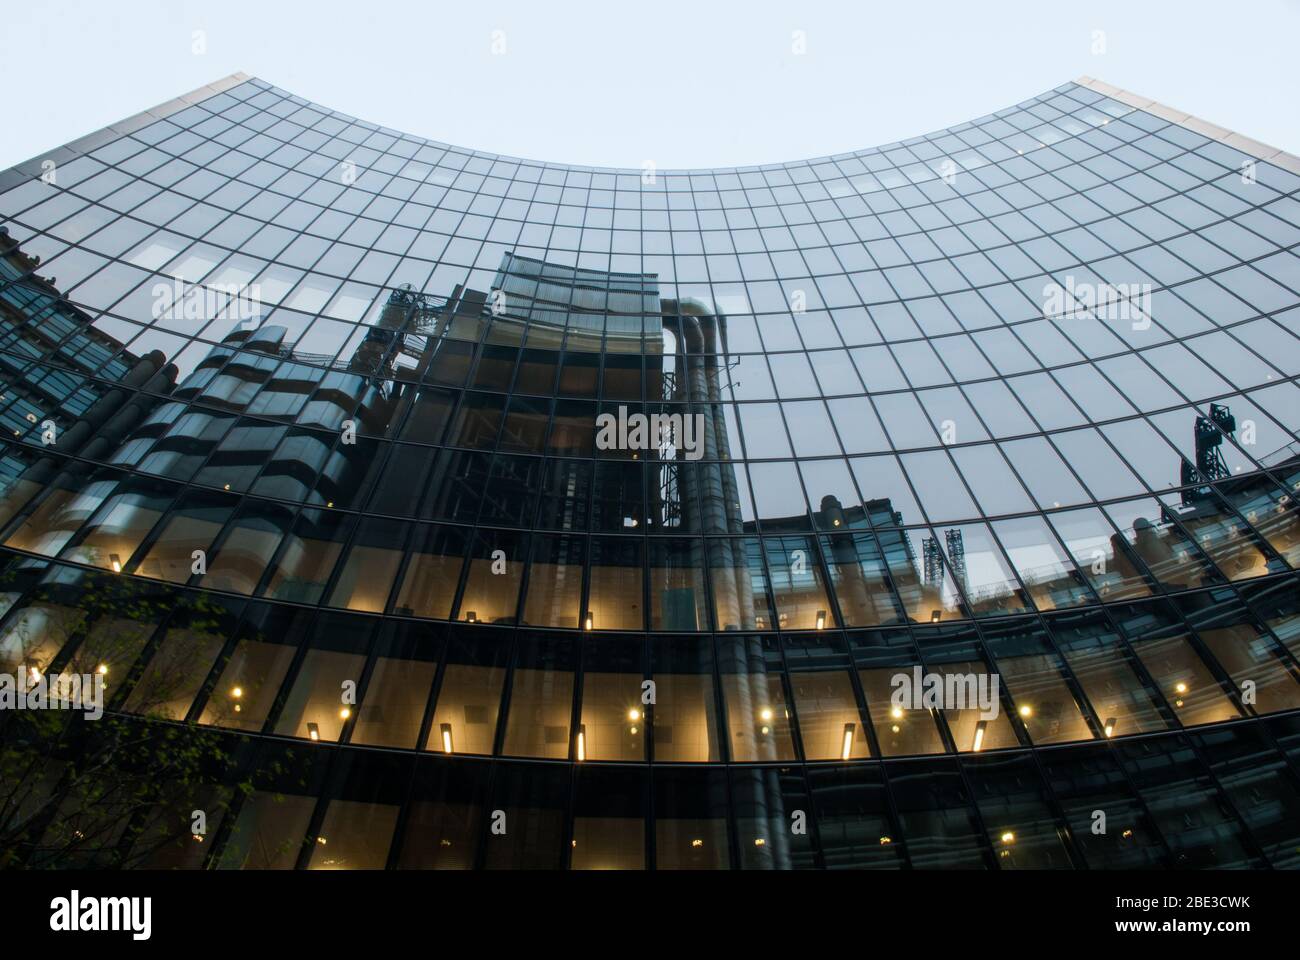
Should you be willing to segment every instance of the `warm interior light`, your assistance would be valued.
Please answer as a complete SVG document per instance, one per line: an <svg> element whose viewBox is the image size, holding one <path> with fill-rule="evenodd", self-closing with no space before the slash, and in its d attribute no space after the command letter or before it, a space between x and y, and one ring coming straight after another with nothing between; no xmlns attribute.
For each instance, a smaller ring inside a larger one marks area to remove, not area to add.
<svg viewBox="0 0 1300 960"><path fill-rule="evenodd" d="M102 663L98 665L96 672L103 677L107 675L109 669L107 664Z"/></svg>
<svg viewBox="0 0 1300 960"><path fill-rule="evenodd" d="M892 843L892 838L886 835L879 838L880 845L888 845Z"/></svg>
<svg viewBox="0 0 1300 960"><path fill-rule="evenodd" d="M235 686L231 692L231 696L236 699L242 698L243 694L242 686Z"/></svg>
<svg viewBox="0 0 1300 960"><path fill-rule="evenodd" d="M1012 844L1015 840L1015 836L1013 832L1008 830L1002 833L1001 840L1004 844Z"/></svg>
<svg viewBox="0 0 1300 960"><path fill-rule="evenodd" d="M478 622L478 619L476 611L467 611L465 617L467 622L472 623Z"/></svg>
<svg viewBox="0 0 1300 960"><path fill-rule="evenodd" d="M1116 723L1115 718L1107 718L1104 723L1104 732L1107 737L1113 737Z"/></svg>
<svg viewBox="0 0 1300 960"><path fill-rule="evenodd" d="M448 723L441 723L440 728L443 752L446 754L453 754L452 724Z"/></svg>
<svg viewBox="0 0 1300 960"><path fill-rule="evenodd" d="M317 723L313 722L308 722L307 727L309 738L313 741L319 741L320 739L319 727Z"/></svg>
<svg viewBox="0 0 1300 960"><path fill-rule="evenodd" d="M577 737L576 754L577 761L585 761L586 757L585 732L585 725L580 725Z"/></svg>
<svg viewBox="0 0 1300 960"><path fill-rule="evenodd" d="M842 747L842 760L850 760L854 740L855 728L855 723L846 723L844 727Z"/></svg>
<svg viewBox="0 0 1300 960"><path fill-rule="evenodd" d="M28 660L25 664L28 669L30 678L32 683L39 683L42 677L42 673L41 671L34 661Z"/></svg>
<svg viewBox="0 0 1300 960"><path fill-rule="evenodd" d="M773 718L773 711L769 708L763 708L760 712L760 718L764 721L771 721Z"/></svg>
<svg viewBox="0 0 1300 960"><path fill-rule="evenodd" d="M110 554L110 563L114 572L121 573L122 567L120 556L116 554Z"/></svg>
<svg viewBox="0 0 1300 960"><path fill-rule="evenodd" d="M766 845L766 841L765 838L756 838L753 844L757 847L762 847Z"/></svg>
<svg viewBox="0 0 1300 960"><path fill-rule="evenodd" d="M818 610L816 614L816 629L821 630L825 629L826 624L827 614L825 610Z"/></svg>
<svg viewBox="0 0 1300 960"><path fill-rule="evenodd" d="M988 721L984 720L979 720L976 725L972 749L973 752L979 752L982 748L983 743L987 727Z"/></svg>
<svg viewBox="0 0 1300 960"><path fill-rule="evenodd" d="M931 623L937 623L941 621L942 610L932 610L931 617Z"/></svg>
<svg viewBox="0 0 1300 960"><path fill-rule="evenodd" d="M1031 707L1028 705L1022 705L1019 709L1019 715L1023 718L1027 718L1031 717L1033 712Z"/></svg>
<svg viewBox="0 0 1300 960"><path fill-rule="evenodd" d="M585 615L584 622L584 630L591 631L594 627L594 618L592 612L588 611Z"/></svg>
<svg viewBox="0 0 1300 960"><path fill-rule="evenodd" d="M628 719L631 721L636 721L640 719L640 712L635 708L631 708L628 712Z"/></svg>
<svg viewBox="0 0 1300 960"><path fill-rule="evenodd" d="M693 839L691 842L691 846L694 848L698 848L704 846L704 841L701 839Z"/></svg>
<svg viewBox="0 0 1300 960"><path fill-rule="evenodd" d="M340 719L345 720L349 719L351 714L350 709L346 707L340 708L339 715Z"/></svg>
<svg viewBox="0 0 1300 960"><path fill-rule="evenodd" d="M1175 691L1180 694L1183 694L1187 692L1187 684L1183 682L1178 682L1175 686Z"/></svg>
<svg viewBox="0 0 1300 960"><path fill-rule="evenodd" d="M901 719L905 713L900 706L893 706L891 709L890 714L893 719Z"/></svg>

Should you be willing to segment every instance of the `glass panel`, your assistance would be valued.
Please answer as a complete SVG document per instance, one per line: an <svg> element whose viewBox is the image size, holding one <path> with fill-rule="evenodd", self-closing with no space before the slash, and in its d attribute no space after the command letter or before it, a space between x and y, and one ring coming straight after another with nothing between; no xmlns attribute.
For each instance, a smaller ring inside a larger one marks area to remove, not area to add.
<svg viewBox="0 0 1300 960"><path fill-rule="evenodd" d="M981 684L993 675L983 663L976 661L966 661L931 666L930 670L943 679L945 696L950 684L959 692L967 706L959 708L955 706L944 708L942 713L947 723L958 752L976 752L1018 746L1019 742L1002 702L991 703L987 712L978 705ZM985 716L995 711L997 716Z"/></svg>
<svg viewBox="0 0 1300 960"><path fill-rule="evenodd" d="M1069 869L1072 865L1064 847L1061 830L1047 803L1046 791L1031 757L974 757L964 764L987 831L988 840L996 853L999 869Z"/></svg>
<svg viewBox="0 0 1300 960"><path fill-rule="evenodd" d="M1269 561L1255 541L1253 531L1224 506L1217 496L1210 495L1199 497L1193 507L1176 506L1173 498L1164 496L1165 509L1178 519L1218 568L1229 580L1238 581L1271 573Z"/></svg>
<svg viewBox="0 0 1300 960"><path fill-rule="evenodd" d="M574 669L571 645L568 640L522 640L519 660L513 672L504 750L505 755L568 760L571 751L570 728L573 707Z"/></svg>
<svg viewBox="0 0 1300 960"><path fill-rule="evenodd" d="M352 518L347 515L318 510L305 510L300 516L291 535L285 541L268 584L264 590L264 595L273 598L313 604L319 601L353 524Z"/></svg>
<svg viewBox="0 0 1300 960"><path fill-rule="evenodd" d="M873 766L844 766L831 768L809 768L808 779L813 796L823 857L827 869L898 869L903 863L901 836L889 813L880 771Z"/></svg>
<svg viewBox="0 0 1300 960"><path fill-rule="evenodd" d="M1065 751L1044 751L1039 755L1045 776L1062 807L1075 843L1092 869L1153 869L1168 865L1165 850L1158 831L1139 801L1125 773L1108 746ZM1095 810L1106 812L1106 833L1093 833Z"/></svg>
<svg viewBox="0 0 1300 960"><path fill-rule="evenodd" d="M472 541L464 590L457 613L458 619L470 622L497 624L515 623L527 549L526 535L505 531L479 530Z"/></svg>
<svg viewBox="0 0 1300 960"><path fill-rule="evenodd" d="M103 507L61 554L66 559L119 572L125 567L133 553L156 523L172 500L171 493L155 488L119 493L109 498Z"/></svg>
<svg viewBox="0 0 1300 960"><path fill-rule="evenodd" d="M1219 582L1219 578L1206 558L1175 524L1169 522L1156 502L1147 500L1110 505L1104 508L1123 535L1116 544L1115 562L1126 578L1134 577L1144 568L1166 587L1187 588Z"/></svg>
<svg viewBox="0 0 1300 960"><path fill-rule="evenodd" d="M791 827L800 810L807 816L810 809L810 800L806 791L802 769L797 767L769 768L734 768L732 772L732 801L739 844L738 849L740 867L747 870L810 869L815 865L816 848L811 831L794 832Z"/></svg>
<svg viewBox="0 0 1300 960"><path fill-rule="evenodd" d="M940 540L929 530L923 528L914 530L878 530L877 535L886 556L891 576L908 617L912 622L935 623L966 617L961 598L945 560Z"/></svg>
<svg viewBox="0 0 1300 960"><path fill-rule="evenodd" d="M233 619L228 612L204 596L180 609L173 617L161 643L133 688L124 708L130 712L176 720L184 719L234 626Z"/></svg>
<svg viewBox="0 0 1300 960"><path fill-rule="evenodd" d="M588 638L584 644L584 662L580 738L577 755L580 760L645 760L648 740L648 690L643 696L640 640L624 641Z"/></svg>
<svg viewBox="0 0 1300 960"><path fill-rule="evenodd" d="M893 679L901 674L910 674L911 668L881 668L860 670L859 675L867 701L872 724L875 730L882 754L887 757L942 753L945 749L937 724L937 718L933 710L898 705L893 702L893 696L898 688Z"/></svg>
<svg viewBox="0 0 1300 960"><path fill-rule="evenodd" d="M791 673L791 683L805 759L810 760L849 760L869 757L871 753L849 675L844 671Z"/></svg>
<svg viewBox="0 0 1300 960"><path fill-rule="evenodd" d="M983 525L968 525L945 529L943 546L952 575L963 591L975 616L989 616L1024 612L1030 608L1024 592L988 528ZM939 549L936 536L934 549ZM927 541L924 549L931 549Z"/></svg>
<svg viewBox="0 0 1300 960"><path fill-rule="evenodd" d="M487 839L486 865L488 869L559 869L567 857L564 847L565 818L570 788L570 772L565 767L550 767L502 765L496 774L490 809L505 811L507 829L501 832L491 831Z"/></svg>
<svg viewBox="0 0 1300 960"><path fill-rule="evenodd" d="M55 556L83 524L118 487L112 478L77 484L64 473L59 475L59 486L49 492L33 511L16 526L5 541L7 546L49 556Z"/></svg>
<svg viewBox="0 0 1300 960"><path fill-rule="evenodd" d="M204 572L207 562L207 552L233 510L233 505L208 496L195 494L186 497L179 507L167 518L162 530L134 571L137 575L184 584L194 575Z"/></svg>
<svg viewBox="0 0 1300 960"><path fill-rule="evenodd" d="M566 536L536 536L533 541L532 558L524 610L524 621L527 625L574 628L579 625L584 556L586 547L585 538Z"/></svg>
<svg viewBox="0 0 1300 960"><path fill-rule="evenodd" d="M472 869L479 840L483 815L487 805L485 769L441 761L419 764L406 811L407 818L397 865L398 869Z"/></svg>
<svg viewBox="0 0 1300 960"><path fill-rule="evenodd" d="M885 623L896 623L902 621L903 613L889 585L885 561L875 536L869 533L845 533L822 539L823 552L826 557L832 584L846 626L872 626Z"/></svg>
<svg viewBox="0 0 1300 960"><path fill-rule="evenodd" d="M722 679L723 696L726 704L732 758L734 762L787 761L794 759L790 712L786 703L780 675L748 674L723 674Z"/></svg>
<svg viewBox="0 0 1300 960"><path fill-rule="evenodd" d="M1093 739L1093 734L1063 677L1058 658L1051 654L1042 653L1025 656L998 656L997 663L1000 674L1015 703L1018 716L1029 734L1031 741L1037 744L1054 743Z"/></svg>
<svg viewBox="0 0 1300 960"><path fill-rule="evenodd" d="M591 566L588 603L583 622L584 629L639 630L644 628L644 610L642 572L644 551L642 541L628 538L597 538L591 540Z"/></svg>
<svg viewBox="0 0 1300 960"><path fill-rule="evenodd" d="M1221 487L1221 491L1269 545L1294 567L1300 567L1300 525L1295 498L1290 496L1280 487L1268 482L1264 477L1245 481L1246 486L1238 488Z"/></svg>
<svg viewBox="0 0 1300 960"><path fill-rule="evenodd" d="M655 652L653 723L654 760L662 762L715 762L720 759L720 752L713 682L711 649L692 638L660 640Z"/></svg>
<svg viewBox="0 0 1300 960"><path fill-rule="evenodd" d="M708 625L704 579L704 545L702 539L651 540L649 544L650 562L649 568L651 607L651 629L657 631L695 631L708 629Z"/></svg>
<svg viewBox="0 0 1300 960"><path fill-rule="evenodd" d="M1213 675L1188 641L1187 635L1175 627L1165 628L1153 623L1145 629L1131 621L1124 624L1126 632L1130 632L1132 646L1180 721L1187 726L1238 718L1240 711L1226 695ZM1142 634L1132 633L1135 628Z"/></svg>
<svg viewBox="0 0 1300 960"><path fill-rule="evenodd" d="M577 870L642 870L646 864L646 827L644 819L644 787L640 773L585 767L577 775L570 868Z"/></svg>
<svg viewBox="0 0 1300 960"><path fill-rule="evenodd" d="M308 870L330 870L355 869L376 870L384 867L400 807L391 804L369 803L336 799L329 803L325 816L314 842Z"/></svg>
<svg viewBox="0 0 1300 960"><path fill-rule="evenodd" d="M726 811L727 807L725 775L719 772L663 770L657 772L654 778L655 802L655 846L657 868L663 870L686 869L727 869L730 865Z"/></svg>
<svg viewBox="0 0 1300 960"><path fill-rule="evenodd" d="M1280 659L1273 640L1246 622L1215 628L1200 627L1198 631L1201 639L1228 674L1237 688L1245 692L1247 683L1253 684L1254 707L1258 713L1268 713L1300 707L1300 685Z"/></svg>
<svg viewBox="0 0 1300 960"><path fill-rule="evenodd" d="M1073 563L1060 546L1044 519L1040 517L1026 517L994 522L991 526L1004 547L1011 562L1037 608L1044 611L1091 602L1092 597Z"/></svg>
<svg viewBox="0 0 1300 960"><path fill-rule="evenodd" d="M889 779L911 863L916 869L976 869L986 866L984 844L967 791L953 763L941 761L918 761L894 771Z"/></svg>
<svg viewBox="0 0 1300 960"><path fill-rule="evenodd" d="M405 540L407 525L394 521L368 519L361 522L356 535L337 577L328 602L332 606L377 613L385 611L392 585L402 558L401 547Z"/></svg>
<svg viewBox="0 0 1300 960"><path fill-rule="evenodd" d="M1150 595L1151 591L1145 580L1145 571L1129 559L1128 543L1122 541L1103 513L1095 507L1081 510L1049 514L1048 518L1066 546L1078 570L1103 600L1119 600Z"/></svg>
<svg viewBox="0 0 1300 960"><path fill-rule="evenodd" d="M437 695L435 712L425 749L447 754L460 753L488 755L492 753L506 673L504 645L493 637L479 644L462 638L452 642Z"/></svg>
<svg viewBox="0 0 1300 960"><path fill-rule="evenodd" d="M815 539L808 537L784 537L780 538L766 538L764 542L778 614L778 621L782 630L818 629L834 628L838 625L826 591Z"/></svg>
<svg viewBox="0 0 1300 960"><path fill-rule="evenodd" d="M457 528L422 525L417 526L412 541L412 552L394 602L394 613L400 615L449 619L459 581L466 541L465 533Z"/></svg>
<svg viewBox="0 0 1300 960"><path fill-rule="evenodd" d="M257 791L244 802L221 857L219 869L294 869L316 802L316 797L288 796L275 792Z"/></svg>
<svg viewBox="0 0 1300 960"><path fill-rule="evenodd" d="M207 572L200 580L200 586L252 595L290 525L291 513L279 505L250 500L244 504L239 515L229 526L225 536L208 563Z"/></svg>
<svg viewBox="0 0 1300 960"><path fill-rule="evenodd" d="M350 742L371 745L412 749L417 746L420 731L437 667L437 646L432 637L411 635L406 637L397 636L386 640L381 646L382 652L376 659L360 705Z"/></svg>
<svg viewBox="0 0 1300 960"><path fill-rule="evenodd" d="M275 734L317 741L337 742L354 709L354 704L345 701L347 683L359 684L366 657L358 654L328 650L314 649L307 652L287 701L275 728Z"/></svg>
<svg viewBox="0 0 1300 960"><path fill-rule="evenodd" d="M269 715L298 648L310 626L311 616L308 612L258 605L240 626L237 643L210 693L199 722L248 731L260 731Z"/></svg>
<svg viewBox="0 0 1300 960"><path fill-rule="evenodd" d="M762 562L760 542L756 538L746 539L712 539L708 541L711 586L714 600L715 622L719 630L769 630L775 627L773 612L767 597L766 578Z"/></svg>
<svg viewBox="0 0 1300 960"><path fill-rule="evenodd" d="M1167 725L1151 691L1144 684L1113 630L1098 615L1081 615L1077 618L1054 618L1051 622L1052 631L1067 662L1091 704L1107 738L1167 729Z"/></svg>

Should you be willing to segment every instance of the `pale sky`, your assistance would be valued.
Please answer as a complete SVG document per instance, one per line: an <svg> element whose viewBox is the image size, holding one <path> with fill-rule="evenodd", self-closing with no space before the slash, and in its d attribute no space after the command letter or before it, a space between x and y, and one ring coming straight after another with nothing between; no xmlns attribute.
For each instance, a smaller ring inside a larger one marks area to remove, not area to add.
<svg viewBox="0 0 1300 960"><path fill-rule="evenodd" d="M630 2L383 0L217 0L53 0L8 5L0 42L0 78L7 93L0 170L241 69L321 105L412 134L492 152L558 162L635 167L650 159L661 168L769 163L848 151L914 136L993 112L1086 73L1282 149L1300 154L1300 71L1296 67L1300 0L1064 2L908 2L784 0ZM795 31L802 31L805 53L793 53ZM197 30L204 31L205 52L193 52Z"/></svg>

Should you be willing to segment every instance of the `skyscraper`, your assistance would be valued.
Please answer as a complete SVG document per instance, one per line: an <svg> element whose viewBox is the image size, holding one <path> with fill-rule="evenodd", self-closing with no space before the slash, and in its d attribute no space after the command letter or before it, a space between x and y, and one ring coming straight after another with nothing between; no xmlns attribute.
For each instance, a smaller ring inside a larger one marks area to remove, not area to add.
<svg viewBox="0 0 1300 960"><path fill-rule="evenodd" d="M1088 78L954 128L854 153L760 167L704 170L596 169L499 157L375 127L239 74L0 174L0 440L0 674L107 676L107 715L154 738L200 736L204 753L183 771L163 769L147 803L76 812L78 751L104 750L89 719L56 748L6 746L26 799L5 806L0 835L18 863L212 868L1008 868L1294 867L1300 864L1300 440L1300 159Z"/></svg>

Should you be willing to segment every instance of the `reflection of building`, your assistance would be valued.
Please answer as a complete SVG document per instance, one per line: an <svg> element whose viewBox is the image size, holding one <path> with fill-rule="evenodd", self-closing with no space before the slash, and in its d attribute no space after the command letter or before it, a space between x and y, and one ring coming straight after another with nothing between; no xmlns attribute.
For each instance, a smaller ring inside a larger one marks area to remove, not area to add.
<svg viewBox="0 0 1300 960"><path fill-rule="evenodd" d="M1294 242L1289 174L1262 162L1257 198L1239 197L1235 149L1081 84L908 145L771 168L677 173L581 170L458 151L408 137L374 147L375 169L347 187L294 168L295 199L227 171L275 172L277 154L212 162L203 172L225 202L190 217L119 216L91 180L144 184L136 166L191 141L163 125L138 137L113 130L61 168L57 190L23 168L0 175L0 212L11 220L0 263L2 669L106 668L113 709L242 736L254 779L198 849L190 835L152 861L211 867L723 867L1294 866L1300 796L1291 731L1300 707L1296 384L1269 360L1294 355L1297 340L1276 318L1300 299L1279 261ZM1082 315L1061 326L1026 298L1024 276L1185 260L1192 246L1148 238L1143 228L1178 215L1155 182L1207 211L1184 227L1231 265L1156 293L1151 341ZM189 134L210 117L269 136L325 116L256 81L233 81L169 114ZM192 284L249 282L266 295L259 326L154 321L148 289L173 274ZM906 710L892 703L893 678L913 670L1001 678L1000 714L988 722L959 707ZM636 450L598 447L596 417L620 409L700 418L703 456L662 441ZM387 137L330 114L320 167ZM1086 814L1104 806L1124 829L1095 837ZM1260 454L1228 425L1227 411L1262 430ZM953 152L962 191L926 171ZM95 599L120 591L141 602L104 612ZM517 826L502 840L487 825L498 808ZM1188 373L1175 344L1223 381ZM37 865L52 841L34 839L22 855ZM809 814L807 834L787 829L791 811Z"/></svg>
<svg viewBox="0 0 1300 960"><path fill-rule="evenodd" d="M175 373L165 370L166 358L156 352L138 359L122 351L122 345L95 329L83 311L61 299L54 282L36 275L40 260L25 255L7 230L0 226L0 267L3 271L4 294L0 299L5 334L0 349L6 388L0 400L0 426L5 436L66 454L101 460L150 408L138 395L133 398L127 391L166 392ZM52 481L54 462L46 459L29 465L30 457L7 446L0 464L0 489L19 481L37 488ZM44 370L28 366L33 356L45 357L53 368ZM45 444L42 435L49 431L54 441Z"/></svg>

